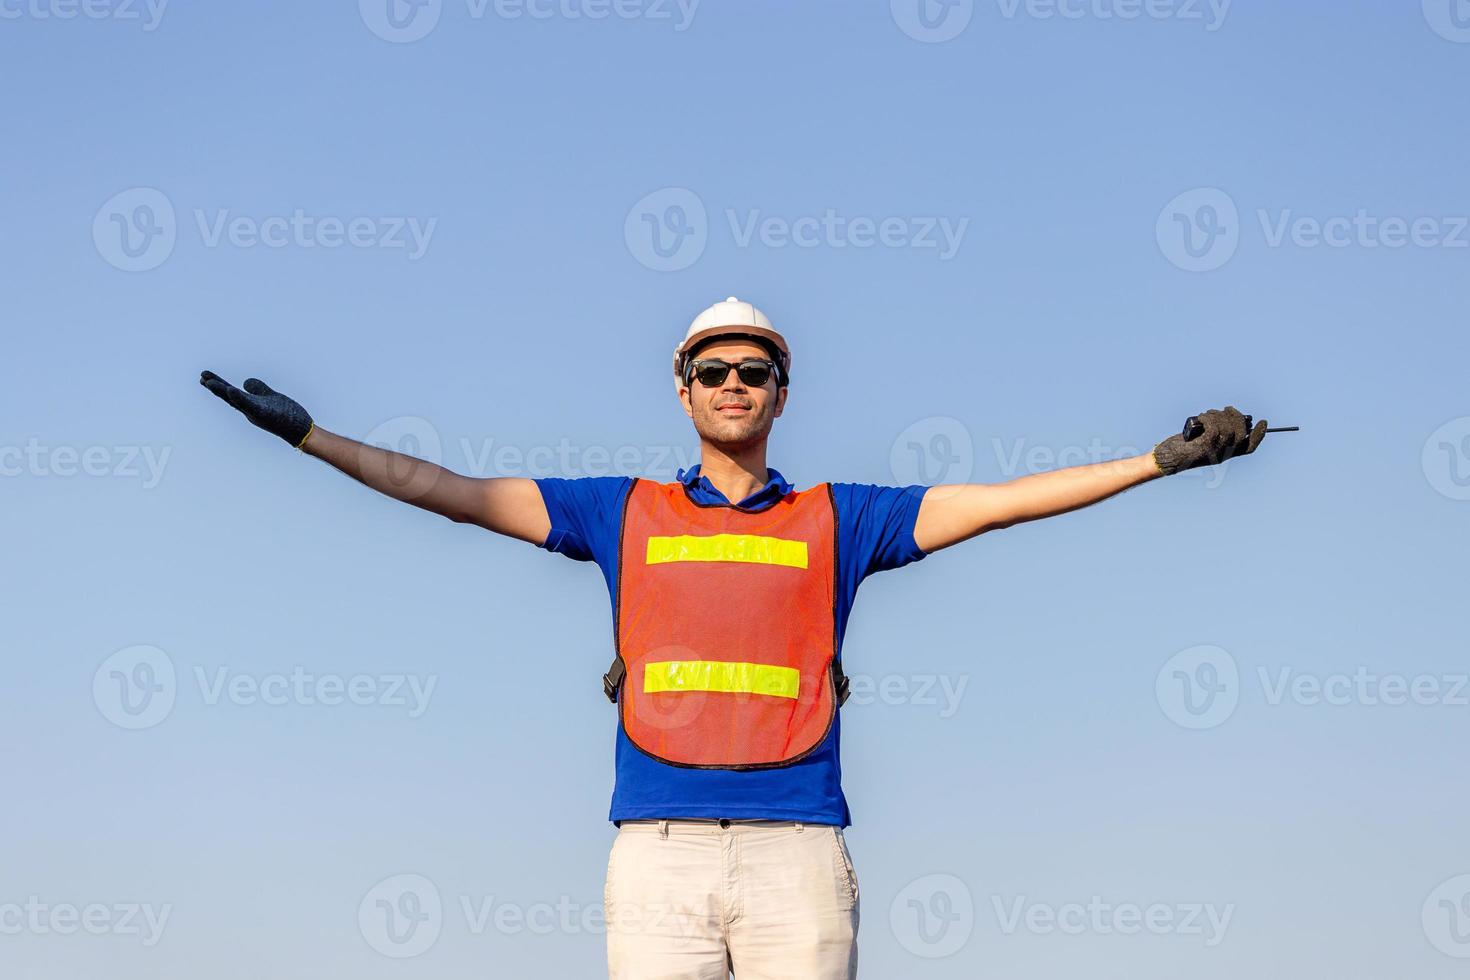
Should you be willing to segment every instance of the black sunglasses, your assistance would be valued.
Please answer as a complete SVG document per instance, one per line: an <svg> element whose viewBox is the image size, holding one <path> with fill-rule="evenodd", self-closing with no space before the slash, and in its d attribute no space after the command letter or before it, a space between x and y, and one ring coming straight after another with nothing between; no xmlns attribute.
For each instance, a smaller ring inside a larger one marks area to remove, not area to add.
<svg viewBox="0 0 1470 980"><path fill-rule="evenodd" d="M776 369L775 363L768 360L751 358L743 360L737 364L718 359L697 359L691 362L690 374L706 387L716 387L723 384L732 368L736 370L740 382L749 387L757 388L764 387L768 382Z"/></svg>

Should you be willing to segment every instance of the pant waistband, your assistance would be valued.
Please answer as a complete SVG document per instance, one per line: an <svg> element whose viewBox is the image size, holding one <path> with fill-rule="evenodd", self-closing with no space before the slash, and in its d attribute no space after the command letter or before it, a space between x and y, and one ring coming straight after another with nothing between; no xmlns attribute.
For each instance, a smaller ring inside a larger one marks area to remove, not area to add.
<svg viewBox="0 0 1470 980"><path fill-rule="evenodd" d="M655 832L666 838L670 833L691 834L718 834L740 829L763 829L767 830L786 829L802 832L809 824L802 821L741 818L668 818L664 819L627 819L614 822L622 832Z"/></svg>

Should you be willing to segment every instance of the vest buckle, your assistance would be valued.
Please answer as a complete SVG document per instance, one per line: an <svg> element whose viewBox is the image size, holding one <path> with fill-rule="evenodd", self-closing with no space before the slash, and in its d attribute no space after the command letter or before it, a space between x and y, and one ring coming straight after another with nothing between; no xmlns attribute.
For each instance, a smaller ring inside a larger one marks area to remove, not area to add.
<svg viewBox="0 0 1470 980"><path fill-rule="evenodd" d="M625 673L625 667L623 661L619 655L613 662L609 669L603 676L603 687L605 696L611 703L616 704L618 699L618 691Z"/></svg>

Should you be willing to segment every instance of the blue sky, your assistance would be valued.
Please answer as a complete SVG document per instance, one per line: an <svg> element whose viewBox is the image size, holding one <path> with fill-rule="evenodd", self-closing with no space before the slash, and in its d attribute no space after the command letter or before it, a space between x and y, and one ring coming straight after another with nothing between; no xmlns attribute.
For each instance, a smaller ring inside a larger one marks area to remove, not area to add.
<svg viewBox="0 0 1470 980"><path fill-rule="evenodd" d="M1470 9L1441 0L1396 5L1105 0L816 3L543 0L200 4L0 0L3 378L0 449L8 623L1 745L14 794L0 821L0 960L14 977L430 977L599 975L614 717L598 686L609 652L609 603L597 569L392 503L245 424L195 384L200 369L266 379L335 431L413 450L475 475L671 475L698 451L668 379L668 354L694 313L729 294L758 303L794 344L794 386L770 461L795 483L988 481L1149 448L1195 412L1227 403L1302 432L1271 436L1252 458L1142 487L1090 510L982 537L865 584L844 645L858 688L843 724L865 976L1459 977L1470 948L1470 876L1461 752L1470 724L1463 600L1470 497L1464 88L1470 68ZM417 933L386 931L378 902L423 916Z"/></svg>

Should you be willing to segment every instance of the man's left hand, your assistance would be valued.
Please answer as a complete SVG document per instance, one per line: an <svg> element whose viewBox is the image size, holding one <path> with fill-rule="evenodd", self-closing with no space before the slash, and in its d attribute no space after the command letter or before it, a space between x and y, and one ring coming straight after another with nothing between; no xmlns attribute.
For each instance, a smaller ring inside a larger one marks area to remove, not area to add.
<svg viewBox="0 0 1470 980"><path fill-rule="evenodd" d="M1200 435L1186 441L1182 434L1173 435L1156 446L1153 452L1155 462L1161 472L1166 475L1201 466L1212 465L1253 452L1264 438L1268 424L1266 420L1257 421L1252 428L1247 426L1246 417L1232 405L1222 410L1209 410L1197 416L1204 428Z"/></svg>

